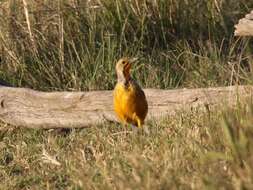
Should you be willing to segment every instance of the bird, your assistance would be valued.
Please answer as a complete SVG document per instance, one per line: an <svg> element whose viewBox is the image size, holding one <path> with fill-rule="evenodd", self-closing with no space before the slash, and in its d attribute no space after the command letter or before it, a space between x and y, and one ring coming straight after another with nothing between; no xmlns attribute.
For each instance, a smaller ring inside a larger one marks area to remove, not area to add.
<svg viewBox="0 0 253 190"><path fill-rule="evenodd" d="M118 118L123 125L131 124L139 128L143 126L145 118L148 112L148 105L146 97L144 92L137 82L132 78L130 74L130 70L132 65L138 58L130 58L124 57L119 59L115 66L117 77L117 82L114 89L113 94L113 98L114 110Z"/></svg>

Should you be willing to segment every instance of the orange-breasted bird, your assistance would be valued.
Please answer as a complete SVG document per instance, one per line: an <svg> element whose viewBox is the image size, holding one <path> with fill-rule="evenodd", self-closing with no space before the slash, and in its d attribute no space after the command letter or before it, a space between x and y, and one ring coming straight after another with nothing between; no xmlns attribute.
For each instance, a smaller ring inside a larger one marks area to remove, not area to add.
<svg viewBox="0 0 253 190"><path fill-rule="evenodd" d="M132 65L136 60L136 58L131 59L127 58L122 58L117 62L116 67L117 79L117 83L114 89L114 108L115 112L119 119L124 125L129 124L136 125L134 126L140 127L144 124L144 120L148 112L148 104L144 92L141 88L137 83L136 81L131 78L130 71Z"/></svg>

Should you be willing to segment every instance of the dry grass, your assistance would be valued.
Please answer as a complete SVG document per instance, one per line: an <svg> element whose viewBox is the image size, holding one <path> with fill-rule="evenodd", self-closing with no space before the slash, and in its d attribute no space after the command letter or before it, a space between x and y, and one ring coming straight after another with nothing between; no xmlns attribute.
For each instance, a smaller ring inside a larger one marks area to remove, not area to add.
<svg viewBox="0 0 253 190"><path fill-rule="evenodd" d="M160 121L148 121L147 125L150 130L149 135L145 132L108 124L93 127L89 129L67 131L15 129L0 133L0 180L1 178L0 189L130 189L252 189L252 153L253 149L252 134L252 106L240 105L237 109L217 112L201 112L197 109L186 113L179 112L176 116L165 118Z"/></svg>

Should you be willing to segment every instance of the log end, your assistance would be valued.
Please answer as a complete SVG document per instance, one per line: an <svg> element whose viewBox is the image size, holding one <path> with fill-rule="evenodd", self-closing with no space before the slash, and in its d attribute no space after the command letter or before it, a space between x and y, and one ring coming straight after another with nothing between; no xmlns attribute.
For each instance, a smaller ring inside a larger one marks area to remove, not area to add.
<svg viewBox="0 0 253 190"><path fill-rule="evenodd" d="M238 24L235 25L235 30L234 35L237 36L253 36L253 11L252 9L251 13L248 14L243 18L239 20Z"/></svg>

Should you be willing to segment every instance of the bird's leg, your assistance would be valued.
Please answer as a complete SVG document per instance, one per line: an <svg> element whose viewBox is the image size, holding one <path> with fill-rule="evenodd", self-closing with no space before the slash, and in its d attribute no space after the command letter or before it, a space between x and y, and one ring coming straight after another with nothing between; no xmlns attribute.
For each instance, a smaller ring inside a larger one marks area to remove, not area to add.
<svg viewBox="0 0 253 190"><path fill-rule="evenodd" d="M140 119L136 114L135 112L133 115L134 121L135 119L137 123L137 127L140 128L142 127L142 123Z"/></svg>
<svg viewBox="0 0 253 190"><path fill-rule="evenodd" d="M142 126L142 122L141 121L137 116L137 120L138 128L141 128Z"/></svg>

